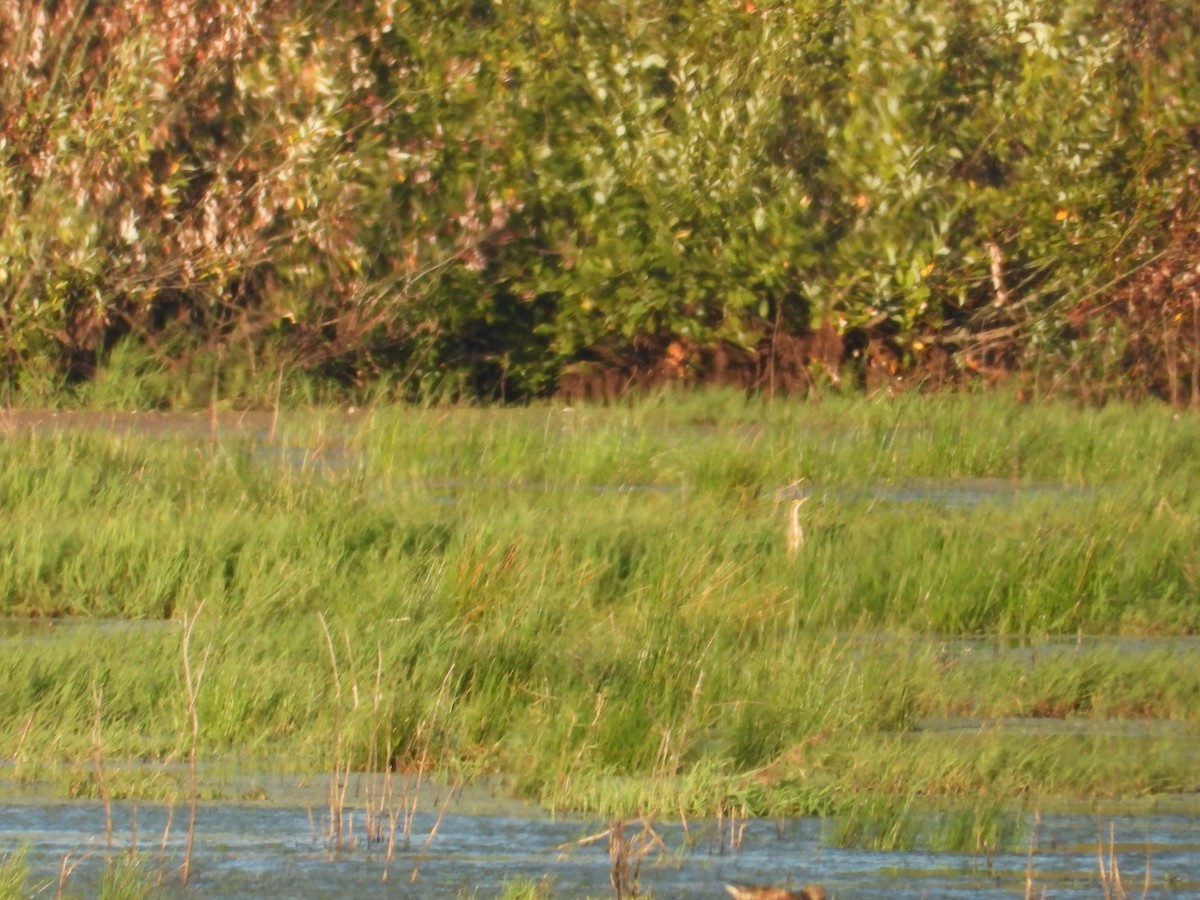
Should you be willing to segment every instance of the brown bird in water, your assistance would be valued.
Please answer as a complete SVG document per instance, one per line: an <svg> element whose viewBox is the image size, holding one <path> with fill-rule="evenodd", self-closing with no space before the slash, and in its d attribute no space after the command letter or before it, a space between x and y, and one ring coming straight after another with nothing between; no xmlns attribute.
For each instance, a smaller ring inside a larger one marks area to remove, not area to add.
<svg viewBox="0 0 1200 900"><path fill-rule="evenodd" d="M725 889L737 900L826 900L827 895L824 889L818 885L808 885L798 891L793 891L783 888L743 885L739 886L727 884Z"/></svg>

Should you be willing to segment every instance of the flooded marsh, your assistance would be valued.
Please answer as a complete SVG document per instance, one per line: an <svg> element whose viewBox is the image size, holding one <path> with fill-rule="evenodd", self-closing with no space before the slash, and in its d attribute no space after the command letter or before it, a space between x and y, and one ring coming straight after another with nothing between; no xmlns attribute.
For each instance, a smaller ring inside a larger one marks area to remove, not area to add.
<svg viewBox="0 0 1200 900"><path fill-rule="evenodd" d="M538 886L542 896L611 897L610 860L604 842L583 842L605 824L576 818L493 813L419 812L413 820L409 843L388 854L384 846L366 841L361 824L340 849L331 847L320 826L320 807L297 805L284 796L267 801L206 804L200 811L191 881L185 888L178 877L184 845L178 831L179 811L154 804L119 804L112 810L113 849L106 843L104 810L97 803L0 802L0 847L23 847L29 893L58 884L65 865L68 896L95 896L105 873L121 860L135 860L138 879L155 887L153 895L216 898L271 897L500 897L520 883ZM721 847L716 821L658 822L654 827L663 849L642 859L637 875L638 888L650 896L666 898L720 897L724 883L822 883L832 896L878 898L901 896L1013 897L1031 887L1036 897L1093 898L1100 894L1099 853L1107 865L1115 858L1127 891L1139 896L1148 876L1152 894L1180 895L1200 889L1200 843L1193 814L1158 812L1104 817L1075 814L1046 815L1032 823L1027 846L985 855L959 851L886 851L828 846L828 824L816 819L738 822L738 848Z"/></svg>
<svg viewBox="0 0 1200 900"><path fill-rule="evenodd" d="M6 781L0 852L24 851L30 883L56 879L69 855L77 885L106 876L107 836L127 850L135 831L140 877L178 868L190 809L195 806L194 877L186 890L205 897L288 893L297 877L316 894L505 896L541 885L558 896L611 895L609 842L577 843L617 822L652 822L656 842L636 876L656 896L721 896L723 882L823 884L844 896L1016 894L1032 883L1049 896L1095 896L1105 853L1116 857L1127 888L1149 866L1154 886L1196 885L1195 810L1179 803L1200 791L1200 612L1193 555L1200 533L1200 476L1191 461L1200 422L1143 409L1071 410L962 398L793 405L683 396L603 409L401 410L240 418L10 416L0 436L1 568L0 747ZM393 791L373 807L350 786L391 774ZM389 816L407 824L408 843L362 839ZM803 497L803 546L788 553L791 499ZM456 787L453 804L401 787L411 781ZM323 822L345 815L354 839L331 843ZM233 759L247 777L205 779ZM499 807L464 800L484 785Z"/></svg>

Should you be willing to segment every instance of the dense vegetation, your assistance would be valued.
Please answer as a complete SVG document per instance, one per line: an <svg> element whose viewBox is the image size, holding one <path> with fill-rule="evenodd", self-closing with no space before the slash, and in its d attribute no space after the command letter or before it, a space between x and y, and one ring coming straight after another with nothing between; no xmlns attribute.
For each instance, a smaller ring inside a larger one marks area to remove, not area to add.
<svg viewBox="0 0 1200 900"><path fill-rule="evenodd" d="M665 378L718 380L767 389L1021 374L1026 390L1200 398L1197 153L1200 148L1200 31L1195 4L1173 0L975 0L900 2L437 0L343 4L241 0L18 0L0 9L0 338L10 398L42 403L110 368L149 379L148 404L197 404L214 393L242 405L313 382L385 395L524 397L557 389L598 393Z"/></svg>
<svg viewBox="0 0 1200 900"><path fill-rule="evenodd" d="M211 438L159 431L152 416L126 417L132 432L17 432L0 443L0 498L8 525L0 536L0 604L7 615L96 617L96 626L4 623L19 630L0 641L0 753L23 779L64 771L63 792L95 795L97 754L109 759L108 786L117 795L179 795L178 770L121 769L122 759L182 760L191 738L179 623L189 620L201 759L234 755L303 771L435 771L445 779L498 775L509 790L555 807L613 814L818 813L836 817L843 842L903 846L918 808L952 802L990 822L1003 804L1140 798L1195 791L1200 685L1192 647L1200 623L1194 558L1200 531L1194 420L1154 408L1083 410L954 397L795 405L712 396L597 409L409 411L282 420L272 441L266 414L241 433L223 419ZM806 493L801 553L787 554L789 502Z"/></svg>

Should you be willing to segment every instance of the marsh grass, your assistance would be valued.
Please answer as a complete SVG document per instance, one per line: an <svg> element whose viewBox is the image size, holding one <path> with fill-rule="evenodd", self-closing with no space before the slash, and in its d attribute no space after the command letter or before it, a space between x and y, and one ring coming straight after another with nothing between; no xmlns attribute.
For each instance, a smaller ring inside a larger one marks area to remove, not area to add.
<svg viewBox="0 0 1200 900"><path fill-rule="evenodd" d="M0 858L0 900L25 900L29 895L29 883L31 874L25 850L19 849L6 853Z"/></svg>
<svg viewBox="0 0 1200 900"><path fill-rule="evenodd" d="M439 741L445 718L451 716L453 699L446 688L452 683L453 669L447 672L433 701L402 746L395 739L395 697L384 689L382 649L377 643L374 669L360 668L347 632L344 636L344 647L341 651L323 615L317 614L330 664L333 713L326 808L322 824L322 836L331 857L354 848L359 841L354 824L360 821L362 838L367 848L378 847L384 851L381 881L388 882L397 852L413 849L414 825L422 798L428 799L427 783L435 763L445 763L447 757ZM436 816L419 849L426 852L435 840L451 803L462 784L462 775L455 772L451 786L433 797ZM347 804L347 793L353 780L364 786L362 807ZM409 872L409 882L418 881L421 863L418 857ZM366 730L365 760L361 758L361 734Z"/></svg>
<svg viewBox="0 0 1200 900"><path fill-rule="evenodd" d="M28 769L90 759L94 687L103 692L106 757L171 759L239 753L302 770L332 772L329 821L337 845L338 786L351 772L390 771L451 782L494 772L511 791L559 809L584 809L606 817L819 814L844 817L842 840L901 847L915 840L990 847L1008 840L1003 819L988 809L915 838L906 812L917 799L1083 795L1137 796L1198 787L1187 748L1200 722L1194 653L1151 642L1200 630L1193 548L1200 533L1200 486L1192 457L1200 422L1151 409L1022 406L998 397L901 398L798 406L713 396L664 396L606 408L380 409L369 415L311 414L237 432L219 417L201 433L11 430L1 443L0 601L11 616L70 616L131 622L131 630L106 632L65 626L50 639L0 641L0 751ZM406 833L402 782L372 798L367 834ZM1002 726L1006 718L1098 723L1095 732L1029 737ZM202 691L190 691L179 657L180 625L207 654ZM1073 653L1052 652L1051 637L1082 634L1147 639L1115 648L1081 642ZM804 493L804 545L789 559L790 486ZM1151 722L1147 734L1131 737L1098 727L1111 719ZM976 719L970 733L930 731L930 719ZM958 650L956 639L991 634L997 649ZM107 790L130 790L108 766Z"/></svg>
<svg viewBox="0 0 1200 900"><path fill-rule="evenodd" d="M154 895L157 889L157 882L153 874L148 871L145 862L133 855L123 855L110 859L106 864L99 891L99 900L143 900Z"/></svg>
<svg viewBox="0 0 1200 900"><path fill-rule="evenodd" d="M542 900L554 896L553 883L547 879L539 880L528 878L516 878L507 880L502 885L501 900Z"/></svg>
<svg viewBox="0 0 1200 900"><path fill-rule="evenodd" d="M81 896L95 897L99 900L139 900L155 895L163 884L166 861L166 846L170 828L170 816L163 834L157 856L139 848L135 807L132 817L127 842L119 842L112 831L110 814L106 806L106 847L78 853L67 852L59 860L54 880L45 880L43 872L35 876L28 860L28 848L22 847L0 856L0 899L5 900L22 900L35 896L52 896L59 898Z"/></svg>

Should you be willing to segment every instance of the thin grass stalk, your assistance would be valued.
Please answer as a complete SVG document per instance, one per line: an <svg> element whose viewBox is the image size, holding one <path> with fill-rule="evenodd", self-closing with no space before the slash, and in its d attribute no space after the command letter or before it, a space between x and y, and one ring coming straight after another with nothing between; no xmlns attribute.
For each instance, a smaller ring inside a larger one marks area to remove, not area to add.
<svg viewBox="0 0 1200 900"><path fill-rule="evenodd" d="M1030 835L1029 846L1027 854L1026 882L1025 891L1025 900L1032 900L1035 896L1035 889L1033 880L1034 864L1034 856L1036 848L1038 832L1041 820L1040 811L1035 814L1035 825Z"/></svg>
<svg viewBox="0 0 1200 900"><path fill-rule="evenodd" d="M431 763L429 739L423 738L427 731L432 731L437 724L441 708L449 692L450 681L456 665L452 663L447 670L438 691L434 707L422 721L418 729L417 738L421 743L421 754L417 768L415 788L412 801L406 813L405 840L407 847L411 839L412 828L418 806L420 789ZM456 780L439 809L438 815L423 845L423 849L427 850L438 832L449 805L461 783L460 779ZM419 861L410 872L410 883L415 883L419 875L420 866Z"/></svg>
<svg viewBox="0 0 1200 900"><path fill-rule="evenodd" d="M215 443L218 438L218 428L219 424L218 407L220 384L220 371L224 353L223 346L218 349L216 364L213 375L209 407L210 438Z"/></svg>
<svg viewBox="0 0 1200 900"><path fill-rule="evenodd" d="M410 804L415 806L416 800L410 795L410 781L406 774L402 782L402 787L399 810L401 841L404 849L409 849L411 845L412 815L415 815L415 810L410 813Z"/></svg>
<svg viewBox="0 0 1200 900"><path fill-rule="evenodd" d="M1115 861L1113 857L1111 842L1108 851L1108 856L1106 861L1105 846L1102 827L1099 832L1097 844L1097 855L1100 881L1105 900L1119 900L1124 896L1123 892L1119 892L1119 879L1115 869Z"/></svg>
<svg viewBox="0 0 1200 900"><path fill-rule="evenodd" d="M184 859L181 871L181 882L187 886L191 873L198 800L197 758L200 733L197 700L207 658L207 648L198 671L194 673L192 669L190 647L192 635L196 622L204 607L203 599L192 615L184 614L182 645L183 668L190 732L188 761L189 816Z"/></svg>
<svg viewBox="0 0 1200 900"><path fill-rule="evenodd" d="M749 820L744 806L738 808L729 805L726 799L722 799L718 806L718 853L723 856L726 852L733 854L739 853L742 847L744 836Z"/></svg>
<svg viewBox="0 0 1200 900"><path fill-rule="evenodd" d="M168 805L167 812L167 816L163 831L159 845L159 870L156 882L156 887L161 886L165 879L165 875L167 855L167 849L171 828L173 823L174 803Z"/></svg>
<svg viewBox="0 0 1200 900"><path fill-rule="evenodd" d="M586 731L587 738L580 741L577 752L571 764L561 777L562 785L564 793L568 791L574 774L582 768L584 757L588 749L592 745L594 736L598 730L607 701L607 696L602 690L595 694L593 719L589 724Z"/></svg>
<svg viewBox="0 0 1200 900"><path fill-rule="evenodd" d="M671 728L664 728L663 742L659 752L659 770L664 780L678 775L682 767L682 759L687 747L687 739L694 720L705 676L702 668L698 673L697 679L692 689L689 700L678 729L673 740ZM707 658L715 638L711 638L699 655L700 658Z"/></svg>
<svg viewBox="0 0 1200 900"><path fill-rule="evenodd" d="M344 836L346 847L351 848L355 846L356 840L354 836L354 824L355 818L354 811L350 810L345 816L346 828L345 826ZM343 784L348 785L349 779L349 765L347 765L345 782ZM342 802L344 807L344 796Z"/></svg>
<svg viewBox="0 0 1200 900"><path fill-rule="evenodd" d="M282 366L279 370L276 382L275 391L272 408L272 413L268 435L268 441L274 441L276 436L280 409L283 375L283 369Z"/></svg>
<svg viewBox="0 0 1200 900"><path fill-rule="evenodd" d="M744 803L736 814L733 821L736 827L731 828L731 841L730 843L732 852L736 854L741 852L743 844L745 832L750 820L747 810Z"/></svg>
<svg viewBox="0 0 1200 900"><path fill-rule="evenodd" d="M408 780L405 781L406 791L404 833L404 844L406 848L410 846L413 824L419 802L419 794L429 762L429 743L424 736L428 728L432 728L431 719L436 723L436 716L444 698L455 667L452 663L444 676L437 695L433 710L419 723L415 739L420 745L420 751L411 801L407 801ZM417 874L414 869L413 878Z"/></svg>
<svg viewBox="0 0 1200 900"><path fill-rule="evenodd" d="M400 819L398 810L389 802L387 811L388 823L388 828L384 867L381 878L381 882L386 882L390 874L390 867L393 861L396 842L396 836Z"/></svg>
<svg viewBox="0 0 1200 900"><path fill-rule="evenodd" d="M438 833L449 806L462 783L459 778L448 792L444 800L439 807L438 814L422 846L422 851L427 851ZM416 883L420 869L419 861L413 867L410 873L410 883Z"/></svg>
<svg viewBox="0 0 1200 900"><path fill-rule="evenodd" d="M349 776L339 785L342 760L342 710L341 703L342 695L341 680L337 655L329 628L323 613L318 612L317 616L324 636L332 670L335 691L334 702L334 715L331 772L327 797L329 819L326 840L330 842L335 849L341 849L343 838L342 830L345 798L345 783Z"/></svg>
<svg viewBox="0 0 1200 900"><path fill-rule="evenodd" d="M64 855L60 864L57 885L56 896L56 900L62 900L67 882L69 878L78 864L83 861L86 857L81 857L73 863L70 863L70 854L69 852Z"/></svg>
<svg viewBox="0 0 1200 900"><path fill-rule="evenodd" d="M365 827L368 845L382 841L383 817L384 806L389 796L389 773L385 764L382 787L376 793L377 781L375 774L379 770L378 745L382 696L382 673L383 669L382 646L377 641L377 662L372 700L372 723L369 740L366 770L368 774L367 793L365 808Z"/></svg>
<svg viewBox="0 0 1200 900"><path fill-rule="evenodd" d="M327 847L338 852L351 843L353 831L353 813L346 813L346 798L350 777L350 764L348 760L343 763L339 758L332 765L327 798L328 810L328 819L323 834Z"/></svg>
<svg viewBox="0 0 1200 900"><path fill-rule="evenodd" d="M693 846L693 838L685 808L684 807L684 799L681 793L678 798L678 810L680 818L680 824L683 835L683 840L684 846L689 848Z"/></svg>
<svg viewBox="0 0 1200 900"><path fill-rule="evenodd" d="M1110 860L1110 870L1113 876L1114 884L1120 900L1125 900L1126 896L1121 877L1119 867L1119 861L1115 846L1115 823L1110 822L1109 848Z"/></svg>
<svg viewBox="0 0 1200 900"><path fill-rule="evenodd" d="M440 804L438 814L422 847L423 852L428 850L440 829L442 823L450 805L457 793L461 790L462 784L461 778L456 778L455 782L451 786L446 795L444 801Z"/></svg>
<svg viewBox="0 0 1200 900"><path fill-rule="evenodd" d="M102 800L105 819L105 837L107 849L111 854L113 843L112 809L111 798L106 779L102 756L102 690L98 684L93 684L94 719L92 733L92 759L97 781L97 787Z"/></svg>

